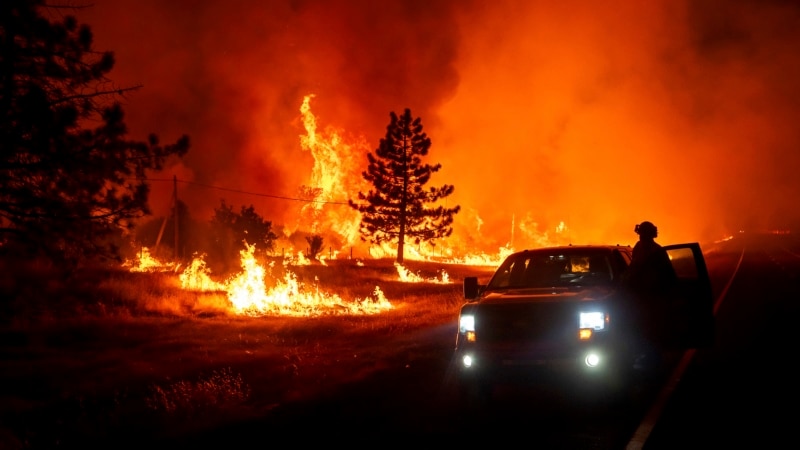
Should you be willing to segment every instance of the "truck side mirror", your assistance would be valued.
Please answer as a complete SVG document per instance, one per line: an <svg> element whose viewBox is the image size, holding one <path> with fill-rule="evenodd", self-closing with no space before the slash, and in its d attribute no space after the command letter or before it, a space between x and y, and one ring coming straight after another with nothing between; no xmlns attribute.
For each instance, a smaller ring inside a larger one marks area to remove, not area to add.
<svg viewBox="0 0 800 450"><path fill-rule="evenodd" d="M479 286L477 277L472 276L472 277L464 277L463 288L464 298L468 300L473 300L477 298L479 291Z"/></svg>

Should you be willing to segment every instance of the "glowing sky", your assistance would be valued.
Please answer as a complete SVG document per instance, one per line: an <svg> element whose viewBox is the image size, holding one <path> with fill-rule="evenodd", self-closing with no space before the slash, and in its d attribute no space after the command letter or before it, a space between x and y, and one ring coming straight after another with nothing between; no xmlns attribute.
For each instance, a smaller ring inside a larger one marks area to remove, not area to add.
<svg viewBox="0 0 800 450"><path fill-rule="evenodd" d="M623 1L461 1L228 0L224 1L93 0L93 6L73 13L95 31L95 49L114 51L117 63L110 76L119 86L143 85L125 100L126 119L134 138L154 132L166 142L190 134L193 148L180 164L168 168L162 175L256 193L295 197L313 169L313 155L301 149L300 138L305 133L299 111L305 95L315 94L311 106L319 127L337 128L347 140L364 143L364 152L375 150L389 123L389 112L410 108L433 142L428 162L443 164L430 185L453 184L456 190L447 203L461 205L454 238L495 248L510 242L517 248L536 245L539 238L586 243L633 243L633 224L647 219L657 223L662 243L716 239L739 229L793 227L800 222L798 161L800 94L800 4L779 0ZM224 196L230 204L254 204L261 215L277 224L291 221L299 202L181 186L180 194L194 215L206 217ZM151 203L156 214L165 214L172 185L156 182ZM556 231L563 221L567 231Z"/></svg>

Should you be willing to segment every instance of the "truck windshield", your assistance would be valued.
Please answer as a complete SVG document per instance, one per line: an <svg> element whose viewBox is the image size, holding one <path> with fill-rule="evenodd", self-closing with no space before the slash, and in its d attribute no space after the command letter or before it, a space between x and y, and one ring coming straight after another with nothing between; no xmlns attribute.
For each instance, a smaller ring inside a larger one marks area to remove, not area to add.
<svg viewBox="0 0 800 450"><path fill-rule="evenodd" d="M524 252L510 256L504 261L489 283L488 288L492 289L515 288L536 288L608 283L612 280L612 273L608 255L588 252L580 253L547 253Z"/></svg>

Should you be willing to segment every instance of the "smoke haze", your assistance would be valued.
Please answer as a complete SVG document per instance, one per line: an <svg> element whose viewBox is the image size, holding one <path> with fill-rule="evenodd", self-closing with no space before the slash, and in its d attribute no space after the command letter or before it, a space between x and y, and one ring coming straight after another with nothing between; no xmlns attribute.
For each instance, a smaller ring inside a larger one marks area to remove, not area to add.
<svg viewBox="0 0 800 450"><path fill-rule="evenodd" d="M309 185L315 157L300 145L305 131L299 108L308 94L319 132L337 132L364 163L348 175L356 178L366 166L366 152L375 150L389 123L389 113L411 109L433 142L427 162L443 164L429 185L454 184L448 205L459 204L454 243L489 250L508 244L519 249L549 243L634 243L633 224L649 219L658 225L660 243L715 240L741 230L789 228L800 224L798 161L800 94L800 6L790 1L725 0L628 2L611 5L590 1L356 1L334 0L216 1L96 0L93 6L73 13L94 31L96 49L114 51L117 63L110 76L118 86L143 85L129 95L124 106L131 135L140 138L153 131L166 142L189 133L193 147L184 159L160 175L269 196L255 196L179 185L179 194L195 217L209 217L221 198L234 205L254 205L259 214L276 224L295 222L302 203L270 196L297 198L300 186ZM156 216L168 211L172 183L154 183L151 205ZM355 198L358 192L336 192L331 199Z"/></svg>

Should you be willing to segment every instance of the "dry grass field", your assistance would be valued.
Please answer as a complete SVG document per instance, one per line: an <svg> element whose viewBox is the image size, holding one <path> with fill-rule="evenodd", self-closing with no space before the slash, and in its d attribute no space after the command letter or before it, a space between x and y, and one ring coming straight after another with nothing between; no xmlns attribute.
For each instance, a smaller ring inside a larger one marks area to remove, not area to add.
<svg viewBox="0 0 800 450"><path fill-rule="evenodd" d="M225 292L202 292L182 288L177 272L133 272L121 267L85 268L66 275L43 263L3 262L0 284L2 322L0 332L0 448L69 448L154 442L185 437L202 430L216 429L239 422L267 417L276 408L299 404L361 381L385 370L426 371L426 366L448 354L454 341L457 311L463 301L461 282L467 274L488 278L494 268L407 261L406 269L424 279L420 282L401 282L392 260L376 260L359 263L347 260L278 269L293 271L299 284L320 298L333 294L345 302L369 298L378 286L392 308L370 314L348 313L333 307L314 314L291 316L276 314L249 315L234 311ZM450 278L447 282L424 282L441 276L444 270Z"/></svg>

